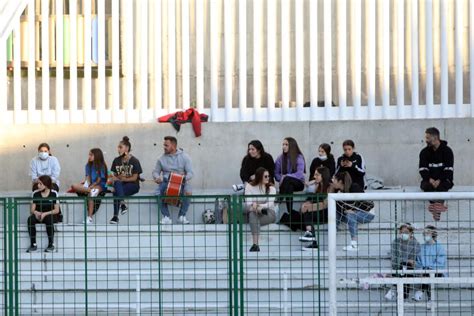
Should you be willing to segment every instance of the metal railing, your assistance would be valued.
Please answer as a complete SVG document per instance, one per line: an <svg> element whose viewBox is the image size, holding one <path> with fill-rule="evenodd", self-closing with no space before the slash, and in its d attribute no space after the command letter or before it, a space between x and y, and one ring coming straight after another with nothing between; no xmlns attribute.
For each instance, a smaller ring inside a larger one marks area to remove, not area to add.
<svg viewBox="0 0 474 316"><path fill-rule="evenodd" d="M471 238L474 232L471 211L474 200L474 193L395 193L382 192L359 194L329 194L328 259L330 315L340 315L352 313L378 313L434 315L472 312L473 284L473 267ZM345 218L343 204L354 205L353 201L373 201L375 218L368 223L360 224L356 235L358 251L344 251L342 247L348 245L354 233L348 234L345 222L338 221L339 217ZM401 224L411 226L414 230L408 241L403 242L400 235L410 230L400 231ZM434 236L425 229L430 226L436 227L436 246L429 241L422 240L425 235ZM434 266L423 266L424 262ZM439 207L442 202L447 207Z"/></svg>
<svg viewBox="0 0 474 316"><path fill-rule="evenodd" d="M474 70L474 7L467 1L396 0L392 1L305 1L301 0L267 1L182 0L176 1L45 0L29 2L24 19L15 18L8 52L0 48L0 119L2 123L118 123L155 122L156 117L192 106L210 115L211 121L349 120L472 117L474 113ZM54 61L54 68L40 67Z"/></svg>
<svg viewBox="0 0 474 316"><path fill-rule="evenodd" d="M86 223L87 197L59 197L64 222L55 224L55 251L51 253L42 252L48 243L43 225L37 225L37 252L25 253L30 244L26 225L32 199L24 197L0 199L0 209L3 213L2 253L4 257L3 310L5 315L62 313L67 314L126 313L131 314L242 315L275 313L288 316L294 313L323 314L327 311L323 305L327 285L322 275L327 266L320 251L301 252L300 232L292 232L285 226L273 223L261 228L259 253L249 252L251 236L242 212L243 196L211 195L189 197L191 203L188 213L189 225L176 224L177 210L171 207L173 225L160 225L160 196L127 197L128 213L119 216L119 225L108 224L113 214L113 197L94 198L99 204L91 225ZM225 223L203 223L202 213L210 208L220 222L221 218ZM296 206L306 199L306 195L294 197ZM325 244L323 231L316 228L321 243Z"/></svg>

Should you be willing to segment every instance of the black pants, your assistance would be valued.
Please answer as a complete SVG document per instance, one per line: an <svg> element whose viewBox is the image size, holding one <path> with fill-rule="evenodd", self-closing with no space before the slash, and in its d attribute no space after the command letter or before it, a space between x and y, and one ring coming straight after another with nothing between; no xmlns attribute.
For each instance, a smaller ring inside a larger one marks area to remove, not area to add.
<svg viewBox="0 0 474 316"><path fill-rule="evenodd" d="M429 300L431 300L431 285L429 284L423 284L422 283L421 288L422 291L426 291L428 299ZM436 272L435 277L442 277L445 276L441 273L437 273ZM423 274L422 277L430 277L430 275L428 274Z"/></svg>
<svg viewBox="0 0 474 316"><path fill-rule="evenodd" d="M305 230L307 226L311 226L312 228L313 233L314 231L314 225L325 224L329 223L328 222L328 209L324 209L320 210L316 210L312 212L307 212L303 214L302 215L302 230Z"/></svg>
<svg viewBox="0 0 474 316"><path fill-rule="evenodd" d="M304 190L304 183L297 179L290 177L286 176L284 179L280 184L279 190L280 190L279 194L292 194L295 192ZM286 200L286 204L288 213L290 213L293 208L293 198L291 197L287 197Z"/></svg>
<svg viewBox="0 0 474 316"><path fill-rule="evenodd" d="M414 285L412 284L404 284L403 289L403 293L404 299L406 299L410 296L409 295L410 288L414 288ZM401 263L400 266L397 267L398 270L402 270L404 265L405 266L407 267L407 270L414 270L414 267L411 265L407 263ZM403 275L398 274L394 274L391 276L398 277L403 277L407 278L410 277L414 277L414 275L412 274L406 274L402 276Z"/></svg>
<svg viewBox="0 0 474 316"><path fill-rule="evenodd" d="M434 188L432 184L427 180L422 180L420 187L424 192L446 192L450 190L453 186L453 183L449 180L442 180L437 188ZM435 201L430 201L430 203L444 203L444 200L437 200Z"/></svg>
<svg viewBox="0 0 474 316"><path fill-rule="evenodd" d="M48 237L49 244L52 244L54 240L54 223L58 223L59 219L57 215L46 215L41 223L34 215L30 215L27 222L28 226L28 230L31 244L35 244L36 242L36 224L45 224Z"/></svg>

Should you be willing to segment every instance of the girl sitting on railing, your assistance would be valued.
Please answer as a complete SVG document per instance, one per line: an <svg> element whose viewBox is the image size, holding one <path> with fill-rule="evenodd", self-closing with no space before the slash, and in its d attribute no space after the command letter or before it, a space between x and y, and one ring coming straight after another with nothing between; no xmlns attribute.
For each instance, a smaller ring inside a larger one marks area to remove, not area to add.
<svg viewBox="0 0 474 316"><path fill-rule="evenodd" d="M426 270L442 270L446 269L446 252L442 244L438 243L437 238L438 234L435 226L427 225L424 230L423 235L425 243L421 245L420 251L416 259L416 268ZM420 289L416 291L413 298L415 301L419 301L423 300L423 291L427 292L428 301L431 301L431 286L428 284L422 284ZM435 273L435 277L443 277L446 275L442 272L438 273ZM423 274L424 277L429 277L429 274Z"/></svg>
<svg viewBox="0 0 474 316"><path fill-rule="evenodd" d="M314 225L326 224L328 221L327 196L322 197L320 196L328 193L331 181L330 169L326 167L319 167L314 171L315 189L314 193L318 196L314 198L311 197L301 205L300 220L297 222L301 222L302 229L305 230L305 234L298 239L302 242L312 242L312 244L302 248L303 251L307 251L317 249L318 245L315 234Z"/></svg>
<svg viewBox="0 0 474 316"><path fill-rule="evenodd" d="M245 195L272 195L260 198L258 197L250 197L245 199L245 205L244 214L250 226L253 240L253 244L249 251L254 252L260 251L259 242L260 227L275 222L276 216L274 205L276 190L272 183L270 181L270 172L264 168L258 168L256 171L254 180L247 184L245 188Z"/></svg>
<svg viewBox="0 0 474 316"><path fill-rule="evenodd" d="M337 203L337 209L336 216L337 224L346 223L351 236L351 243L342 249L345 251L358 251L358 224L369 223L374 219L375 215L369 211L375 206L372 201L342 201ZM348 172L344 171L335 175L332 180L332 184L329 190L329 193L364 193L363 188L357 183L352 182L351 176Z"/></svg>
<svg viewBox="0 0 474 316"><path fill-rule="evenodd" d="M415 267L415 261L420 250L420 246L414 235L414 228L408 223L400 225L398 237L392 242L391 249L391 257L392 269L405 271L406 270L413 270ZM391 300L396 297L396 292L393 287L386 293L385 297L387 300ZM404 299L407 299L409 295L410 285L404 284L403 292L404 294ZM395 277L406 276L414 276L412 275L405 275L402 271L402 274L394 274Z"/></svg>
<svg viewBox="0 0 474 316"><path fill-rule="evenodd" d="M107 168L102 151L98 148L92 148L89 153L88 160L85 167L85 180L80 183L72 185L71 190L79 194L84 194L90 197L97 197L101 192L105 192L106 188L107 176ZM94 202L91 198L88 201L88 215L86 221L87 225L92 223L92 217L94 210Z"/></svg>

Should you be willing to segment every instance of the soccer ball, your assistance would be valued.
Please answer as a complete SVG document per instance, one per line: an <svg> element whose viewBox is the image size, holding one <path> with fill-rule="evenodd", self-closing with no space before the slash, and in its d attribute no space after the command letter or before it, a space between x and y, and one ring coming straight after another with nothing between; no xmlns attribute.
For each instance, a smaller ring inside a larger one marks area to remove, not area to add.
<svg viewBox="0 0 474 316"><path fill-rule="evenodd" d="M202 219L205 224L211 224L215 223L216 218L215 217L215 213L214 211L210 209L206 209L203 213L202 215Z"/></svg>

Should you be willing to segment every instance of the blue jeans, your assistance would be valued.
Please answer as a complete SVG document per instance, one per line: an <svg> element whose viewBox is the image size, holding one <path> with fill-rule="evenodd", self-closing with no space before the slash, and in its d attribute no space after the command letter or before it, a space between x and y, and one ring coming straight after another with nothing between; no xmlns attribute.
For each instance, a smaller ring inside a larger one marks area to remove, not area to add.
<svg viewBox="0 0 474 316"><path fill-rule="evenodd" d="M351 238L357 237L358 229L358 223L362 224L371 222L374 219L375 215L369 212L358 210L359 211L354 211L354 213L349 213L345 214L340 211L337 211L337 224L343 222L347 223Z"/></svg>
<svg viewBox="0 0 474 316"><path fill-rule="evenodd" d="M116 197L120 197L129 196L133 195L139 192L139 186L138 184L133 182L129 182L115 181L114 184L114 191L113 195ZM119 212L120 203L124 200L122 199L114 199L114 216L118 216Z"/></svg>
<svg viewBox="0 0 474 316"><path fill-rule="evenodd" d="M178 216L185 216L189 208L190 204L190 199L185 197L185 193L191 193L187 191L186 190L186 186L184 183L181 188L181 192L180 196L182 196L181 201L181 205ZM168 183L167 179L160 184L156 193L158 195L164 196L165 195L168 184ZM165 199L161 199L161 212L163 216L170 217L170 214L167 203L165 203Z"/></svg>

